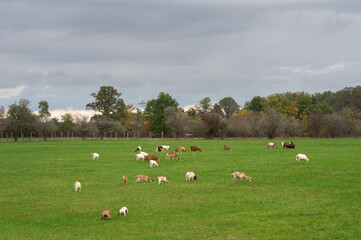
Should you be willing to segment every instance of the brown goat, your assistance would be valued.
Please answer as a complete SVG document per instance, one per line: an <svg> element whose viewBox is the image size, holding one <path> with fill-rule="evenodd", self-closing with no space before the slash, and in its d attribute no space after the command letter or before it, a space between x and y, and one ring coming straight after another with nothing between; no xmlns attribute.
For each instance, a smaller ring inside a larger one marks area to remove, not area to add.
<svg viewBox="0 0 361 240"><path fill-rule="evenodd" d="M232 149L231 148L224 145L224 149L222 150L226 151L224 150L232 151Z"/></svg>
<svg viewBox="0 0 361 240"><path fill-rule="evenodd" d="M181 146L179 150L179 151L183 152L187 152L187 149L185 147Z"/></svg>
<svg viewBox="0 0 361 240"><path fill-rule="evenodd" d="M178 152L178 147L175 147L175 152Z"/></svg>
<svg viewBox="0 0 361 240"><path fill-rule="evenodd" d="M123 176L122 179L123 179L123 183L126 184L127 184L128 178L125 176Z"/></svg>
<svg viewBox="0 0 361 240"><path fill-rule="evenodd" d="M146 175L136 175L137 179L136 178L136 183L139 183L140 181L153 182L153 179L150 178Z"/></svg>
<svg viewBox="0 0 361 240"><path fill-rule="evenodd" d="M171 158L175 159L175 158L179 160L180 160L180 158L177 154L169 152L170 153L166 153L166 160L167 160Z"/></svg>
<svg viewBox="0 0 361 240"><path fill-rule="evenodd" d="M293 148L294 150L295 146L295 143L293 142L282 142L282 148Z"/></svg>
<svg viewBox="0 0 361 240"><path fill-rule="evenodd" d="M159 158L155 155L147 155L146 157L145 155L144 162L146 162L150 160L155 160L156 162L160 162Z"/></svg>
<svg viewBox="0 0 361 240"><path fill-rule="evenodd" d="M111 217L111 211L107 209L108 210L104 210L101 216L101 220L106 220L107 217L110 221Z"/></svg>
<svg viewBox="0 0 361 240"><path fill-rule="evenodd" d="M201 153L202 150L196 146L190 146L191 150L191 152L196 151L200 151Z"/></svg>

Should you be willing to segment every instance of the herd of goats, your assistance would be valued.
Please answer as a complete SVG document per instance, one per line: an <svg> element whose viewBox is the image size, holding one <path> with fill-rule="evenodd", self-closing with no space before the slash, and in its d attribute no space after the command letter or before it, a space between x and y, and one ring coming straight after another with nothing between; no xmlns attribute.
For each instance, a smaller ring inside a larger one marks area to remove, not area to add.
<svg viewBox="0 0 361 240"><path fill-rule="evenodd" d="M142 159L145 162L149 161L150 167L158 167L159 158L155 155L150 155L145 152L142 152L139 145L134 152L140 152L136 156L136 160L138 161ZM165 145L161 145L154 150L157 152L165 152L166 160L171 159L181 159L176 153L169 152L169 146ZM251 182L252 177L248 176L242 172L237 171L232 173L234 180L238 179L242 180L246 179ZM135 183L139 183L140 181L153 182L153 179L146 175L136 175L137 178ZM197 180L197 177L194 172L187 172L185 176L187 181ZM102 220L111 219L111 211L108 209L103 211L101 218ZM308 162L309 158L304 154L296 154L296 161L304 161ZM282 142L282 148L295 148L295 142ZM128 210L126 207L122 207L118 212L118 215L123 216L128 216ZM158 180L158 184L164 183L168 183L167 177L163 176L157 176ZM81 191L81 183L77 181L75 183L75 192ZM267 142L267 148L272 148L277 149L276 143L271 142ZM174 152L187 152L186 148L182 146L181 148L176 147ZM203 150L196 146L190 146L191 152L200 151ZM99 153L92 153L92 160L99 160ZM128 180L127 176L123 176L122 179L124 184L127 184ZM232 151L231 148L224 145L224 151Z"/></svg>

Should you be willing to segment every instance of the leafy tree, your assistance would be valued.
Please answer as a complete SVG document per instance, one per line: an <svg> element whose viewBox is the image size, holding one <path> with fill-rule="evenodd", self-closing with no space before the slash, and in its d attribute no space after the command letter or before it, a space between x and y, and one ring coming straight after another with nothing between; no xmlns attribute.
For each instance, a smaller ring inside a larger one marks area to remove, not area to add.
<svg viewBox="0 0 361 240"><path fill-rule="evenodd" d="M165 110L168 107L178 108L179 103L174 99L168 93L160 92L157 98L158 99L153 99L148 101L146 105L145 112L148 116L149 120L151 120L154 126L154 132L156 135L160 135L162 133L168 134L170 132L169 128L165 125L165 121L166 117Z"/></svg>
<svg viewBox="0 0 361 240"><path fill-rule="evenodd" d="M219 101L219 105L222 110L224 113L226 119L230 119L232 116L238 112L240 107L234 99L230 97L225 97Z"/></svg>
<svg viewBox="0 0 361 240"><path fill-rule="evenodd" d="M88 121L88 117L79 114L75 116L75 126L74 128L75 132L81 136L82 140L85 140L86 137L89 133L94 132L95 132L95 128L93 124L92 123Z"/></svg>
<svg viewBox="0 0 361 240"><path fill-rule="evenodd" d="M222 120L218 113L203 113L201 116L201 118L207 130L206 133L207 137L211 138L215 137L219 137L223 133L225 132L227 126L227 122Z"/></svg>
<svg viewBox="0 0 361 240"><path fill-rule="evenodd" d="M201 113L206 113L211 111L213 106L212 107L211 99L208 97L203 98L200 102L200 104L201 105L197 106L197 110Z"/></svg>
<svg viewBox="0 0 361 240"><path fill-rule="evenodd" d="M28 132L34 128L35 118L35 116L29 108L30 102L29 100L24 99L20 99L18 103L14 102L16 103L10 105L7 114L7 127L8 131L13 133L13 135L14 141L18 141L19 134L22 132Z"/></svg>
<svg viewBox="0 0 361 240"><path fill-rule="evenodd" d="M42 136L44 141L46 141L48 137L51 132L55 132L57 128L55 121L51 119L50 118L51 115L49 111L49 105L47 101L43 100L44 101L40 101L38 105L39 110L38 121L36 125L36 127L38 131L41 135Z"/></svg>
<svg viewBox="0 0 361 240"><path fill-rule="evenodd" d="M166 126L170 129L172 136L178 138L184 136L184 135L187 131L187 123L190 119L190 117L182 110L169 107L165 109L166 115Z"/></svg>
<svg viewBox="0 0 361 240"><path fill-rule="evenodd" d="M60 131L64 132L62 131L68 132L72 131L75 125L74 118L70 113L65 113L65 114L61 116L61 120L62 120L60 124Z"/></svg>
<svg viewBox="0 0 361 240"><path fill-rule="evenodd" d="M305 94L304 92L299 92L297 93L296 94L296 106L298 109L298 113L297 117L300 118L301 116L308 115L310 112L312 101L311 95L310 97L309 94Z"/></svg>
<svg viewBox="0 0 361 240"><path fill-rule="evenodd" d="M107 119L116 121L120 120L123 124L126 121L133 107L131 104L127 106L122 98L120 98L121 94L116 89L111 86L102 86L97 93L92 93L91 96L95 98L95 101L86 105L86 109L91 109L97 112L100 112L103 117L104 115ZM96 118L100 116L99 114L95 114L92 118Z"/></svg>
<svg viewBox="0 0 361 240"><path fill-rule="evenodd" d="M259 96L254 96L250 102L246 102L245 107L248 111L249 110L256 112L264 112L265 108L265 99Z"/></svg>
<svg viewBox="0 0 361 240"><path fill-rule="evenodd" d="M1 106L0 109L0 131L2 132L6 130L7 125L6 112L3 106Z"/></svg>

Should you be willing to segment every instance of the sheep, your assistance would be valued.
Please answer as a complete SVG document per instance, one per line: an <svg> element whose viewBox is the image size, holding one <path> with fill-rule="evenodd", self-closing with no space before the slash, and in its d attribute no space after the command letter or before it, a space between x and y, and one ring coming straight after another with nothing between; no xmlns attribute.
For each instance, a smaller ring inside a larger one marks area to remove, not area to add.
<svg viewBox="0 0 361 240"><path fill-rule="evenodd" d="M122 179L124 184L127 184L128 178L125 176L123 176Z"/></svg>
<svg viewBox="0 0 361 240"><path fill-rule="evenodd" d="M271 142L267 142L267 148L269 148L269 147L277 149L277 147L275 143ZM284 143L285 142L281 143L284 144ZM283 145L282 144L282 146L283 146Z"/></svg>
<svg viewBox="0 0 361 240"><path fill-rule="evenodd" d="M142 154L136 154L136 159L138 162L141 158L142 159L144 160L145 156Z"/></svg>
<svg viewBox="0 0 361 240"><path fill-rule="evenodd" d="M92 160L99 160L99 154L97 153L91 153L92 155Z"/></svg>
<svg viewBox="0 0 361 240"><path fill-rule="evenodd" d="M296 156L296 161L301 162L299 161L303 160L307 162L309 161L309 159L305 154L301 154L301 153L297 155Z"/></svg>
<svg viewBox="0 0 361 240"><path fill-rule="evenodd" d="M197 180L197 177L194 172L187 172L185 176L186 177L186 181Z"/></svg>
<svg viewBox="0 0 361 240"><path fill-rule="evenodd" d="M149 160L150 166L151 167L155 166L158 167L159 166L157 162L153 160Z"/></svg>
<svg viewBox="0 0 361 240"><path fill-rule="evenodd" d="M202 150L196 146L190 146L191 150L191 152L196 151L200 151L201 153Z"/></svg>
<svg viewBox="0 0 361 240"><path fill-rule="evenodd" d="M232 176L233 174L234 180L236 179L238 179L242 180L246 178L250 183L252 178L253 177L247 176L245 173L237 171L231 174Z"/></svg>
<svg viewBox="0 0 361 240"><path fill-rule="evenodd" d="M119 210L118 215L123 216L121 215L126 216L128 215L128 209L125 207L123 207Z"/></svg>
<svg viewBox="0 0 361 240"><path fill-rule="evenodd" d="M177 154L169 152L170 153L166 153L166 160L167 160L171 158L173 158L173 161L176 157L176 159L180 160L180 158Z"/></svg>
<svg viewBox="0 0 361 240"><path fill-rule="evenodd" d="M231 148L224 145L224 147L223 151L228 150L228 151L232 151L232 149Z"/></svg>
<svg viewBox="0 0 361 240"><path fill-rule="evenodd" d="M168 181L166 177L162 176L157 176L159 185L163 182L166 183L168 183Z"/></svg>
<svg viewBox="0 0 361 240"><path fill-rule="evenodd" d="M157 162L160 162L159 158L157 157L159 156L151 155L147 155L146 157L145 155L144 162L151 160L153 160Z"/></svg>
<svg viewBox="0 0 361 240"><path fill-rule="evenodd" d="M185 147L181 146L179 149L180 152L187 152L187 149Z"/></svg>
<svg viewBox="0 0 361 240"><path fill-rule="evenodd" d="M136 150L133 152L140 152L141 148L139 145Z"/></svg>
<svg viewBox="0 0 361 240"><path fill-rule="evenodd" d="M150 178L146 175L136 175L137 179L136 178L136 183L139 183L140 181L153 182L153 179Z"/></svg>
<svg viewBox="0 0 361 240"><path fill-rule="evenodd" d="M101 216L101 220L106 220L107 217L110 221L111 217L111 212L108 208L107 210L104 210Z"/></svg>
<svg viewBox="0 0 361 240"><path fill-rule="evenodd" d="M75 192L81 191L81 183L77 181L76 180L74 185L75 187Z"/></svg>

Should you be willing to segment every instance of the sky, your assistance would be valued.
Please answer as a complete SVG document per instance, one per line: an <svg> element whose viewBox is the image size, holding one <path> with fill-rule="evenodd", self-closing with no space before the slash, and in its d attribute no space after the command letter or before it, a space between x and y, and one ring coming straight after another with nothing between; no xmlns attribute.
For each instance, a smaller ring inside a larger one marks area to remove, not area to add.
<svg viewBox="0 0 361 240"><path fill-rule="evenodd" d="M0 105L6 108L20 99L28 99L32 110L38 110L39 101L46 100L54 113L84 111L87 104L95 100L90 94L98 91L101 86L112 86L121 92L125 103L140 107L139 102L157 98L160 92L170 93L179 103L181 107L196 105L206 96L216 103L224 97L233 97L241 107L255 96L265 97L273 93L294 92L321 93L325 91L337 91L347 87L354 87L361 84L361 1L357 0L184 0L6 0L0 0Z"/></svg>

